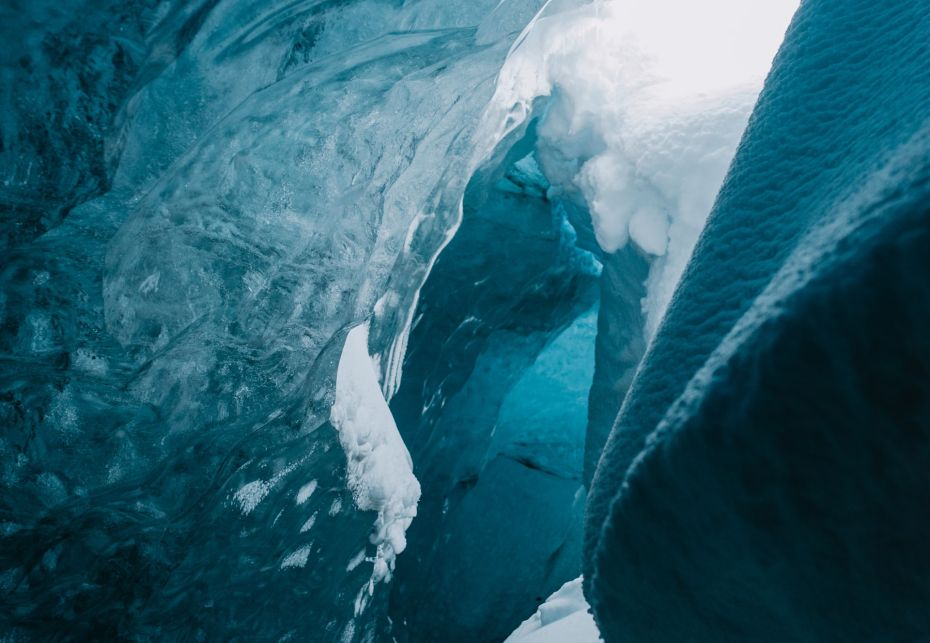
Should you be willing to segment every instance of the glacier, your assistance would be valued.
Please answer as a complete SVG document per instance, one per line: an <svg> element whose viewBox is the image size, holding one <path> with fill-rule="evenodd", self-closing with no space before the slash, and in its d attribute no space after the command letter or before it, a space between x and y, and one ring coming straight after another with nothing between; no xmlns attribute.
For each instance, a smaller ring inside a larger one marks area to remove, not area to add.
<svg viewBox="0 0 930 643"><path fill-rule="evenodd" d="M3 39L0 138L0 636L4 640L511 641L744 640L919 640L925 632L925 492L923 284L928 11L918 2L799 0L473 0L192 0L8 0L0 9Z"/></svg>

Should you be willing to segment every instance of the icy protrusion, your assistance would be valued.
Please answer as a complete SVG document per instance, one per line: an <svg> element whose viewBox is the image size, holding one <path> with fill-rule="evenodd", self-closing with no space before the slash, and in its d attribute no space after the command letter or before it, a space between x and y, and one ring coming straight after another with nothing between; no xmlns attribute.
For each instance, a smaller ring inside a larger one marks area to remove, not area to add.
<svg viewBox="0 0 930 643"><path fill-rule="evenodd" d="M616 252L630 241L654 259L644 306L648 334L653 334L708 215L789 20L798 4L797 0L773 0L762 4L733 0L686 3L675 0L596 0L565 9L565 3L550 3L524 31L508 55L486 118L500 127L500 138L530 117L535 99L548 96L548 106L538 128L538 158L552 186L549 196L567 195L586 202L598 243L606 253Z"/></svg>
<svg viewBox="0 0 930 643"><path fill-rule="evenodd" d="M365 550L361 549L356 555L351 558L346 567L346 571L350 572L357 568L365 559Z"/></svg>
<svg viewBox="0 0 930 643"><path fill-rule="evenodd" d="M304 533L310 530L314 525L316 521L317 517L317 513L316 512L310 516L304 524L300 527L300 533Z"/></svg>
<svg viewBox="0 0 930 643"><path fill-rule="evenodd" d="M396 555L402 552L406 545L405 533L416 513L420 494L420 486L412 470L412 461L381 391L377 371L368 350L368 323L353 328L348 334L337 370L335 400L331 412L330 421L339 433L339 439L347 458L347 481L357 507L362 510L378 511L378 515L371 541L377 547L369 591L377 581L390 580Z"/></svg>
<svg viewBox="0 0 930 643"><path fill-rule="evenodd" d="M329 516L335 516L339 514L342 510L342 502L340 498L333 499L333 501L328 512Z"/></svg>
<svg viewBox="0 0 930 643"><path fill-rule="evenodd" d="M506 639L505 643L561 643L568 641L575 643L597 643L602 640L582 590L583 577L580 577L566 583L543 603L531 617L526 620Z"/></svg>

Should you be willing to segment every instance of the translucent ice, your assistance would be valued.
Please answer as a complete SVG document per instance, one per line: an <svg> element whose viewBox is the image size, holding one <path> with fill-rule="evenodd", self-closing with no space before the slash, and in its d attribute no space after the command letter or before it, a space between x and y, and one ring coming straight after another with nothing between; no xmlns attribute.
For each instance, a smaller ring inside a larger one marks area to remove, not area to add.
<svg viewBox="0 0 930 643"><path fill-rule="evenodd" d="M386 579L417 501L408 460L400 492L389 484L381 466L403 450L388 430L386 400L397 387L416 296L436 256L458 223L463 192L491 136L477 133L506 51L541 3L488 0L452 6L445 1L263 2L232 0L157 4L84 0L64 7L44 1L3 6L2 226L3 246L0 347L5 360L0 382L2 517L11 526L0 550L5 587L2 623L16 635L50 638L67 629L74 638L359 639L387 631L386 590L370 594L372 575ZM340 357L365 363L363 378L338 376ZM354 336L343 354L347 331L368 327L367 343ZM375 425L357 426L362 411ZM360 550L362 562L346 570Z"/></svg>

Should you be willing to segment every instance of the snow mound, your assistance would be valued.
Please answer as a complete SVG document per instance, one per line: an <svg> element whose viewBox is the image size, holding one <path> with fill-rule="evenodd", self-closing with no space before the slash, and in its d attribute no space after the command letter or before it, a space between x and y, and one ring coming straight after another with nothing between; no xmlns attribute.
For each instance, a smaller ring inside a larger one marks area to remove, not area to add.
<svg viewBox="0 0 930 643"><path fill-rule="evenodd" d="M569 195L587 204L598 244L609 254L631 243L654 259L644 310L650 335L654 331L689 257L729 165L787 25L798 4L797 0L773 0L763 3L747 3L742 0L715 0L699 3L683 3L678 0L597 0L585 3L551 2L524 31L513 47L499 77L497 88L486 117L501 125L500 138L534 114L534 100L549 97L539 128L539 159L551 184L550 197Z"/></svg>
<svg viewBox="0 0 930 643"><path fill-rule="evenodd" d="M525 621L506 639L505 643L563 643L569 641L573 643L596 643L602 640L582 590L583 578L579 577L566 583L549 597L530 618Z"/></svg>

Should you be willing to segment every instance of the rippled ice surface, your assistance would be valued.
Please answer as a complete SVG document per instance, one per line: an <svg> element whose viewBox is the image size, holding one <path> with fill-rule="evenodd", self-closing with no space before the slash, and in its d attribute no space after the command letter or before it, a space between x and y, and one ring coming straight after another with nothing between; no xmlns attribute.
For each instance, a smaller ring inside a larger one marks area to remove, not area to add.
<svg viewBox="0 0 930 643"><path fill-rule="evenodd" d="M474 155L471 140L511 41L538 8L532 3L473 3L453 10L442 3L339 2L256 3L232 2L183 4L87 3L66 9L42 4L5 8L6 30L23 49L8 56L7 75L24 86L21 95L6 97L3 161L13 171L3 190L12 216L4 221L2 419L3 610L8 628L102 637L360 639L385 626L383 586L394 557L380 555L379 542L399 545L416 505L390 513L381 497L360 503L345 442L329 420L346 329L370 319L369 348L386 391L397 376L414 295L456 220ZM368 542L376 521L385 522L386 541ZM35 111L44 109L56 120L43 124Z"/></svg>

